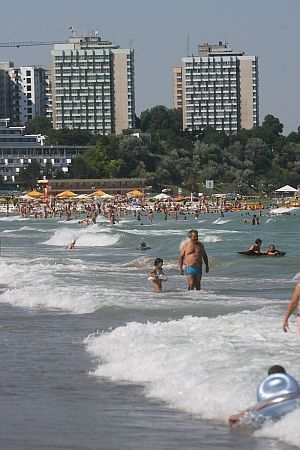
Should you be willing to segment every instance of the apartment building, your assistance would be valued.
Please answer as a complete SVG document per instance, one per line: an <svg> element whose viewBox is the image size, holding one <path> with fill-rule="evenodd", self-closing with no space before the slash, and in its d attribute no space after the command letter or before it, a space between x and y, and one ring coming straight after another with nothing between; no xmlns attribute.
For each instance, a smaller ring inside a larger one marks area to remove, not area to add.
<svg viewBox="0 0 300 450"><path fill-rule="evenodd" d="M71 37L68 44L56 44L51 52L52 88L52 108L54 128L78 128L87 129L92 132L104 135L112 133L120 133L125 129L134 128L135 115L134 64L134 51L130 49L123 49L109 41L104 41L96 34L88 36Z"/></svg>
<svg viewBox="0 0 300 450"><path fill-rule="evenodd" d="M45 69L37 66L23 66L15 69L13 62L6 63L0 62L0 118L4 119L9 118L14 125L25 125L27 121L37 116L45 115L46 96L45 83Z"/></svg>
<svg viewBox="0 0 300 450"><path fill-rule="evenodd" d="M183 104L182 89L182 67L177 67L173 68L173 107L176 108L182 108Z"/></svg>
<svg viewBox="0 0 300 450"><path fill-rule="evenodd" d="M0 62L0 119L10 118L11 112L11 80L9 74L9 72L14 66L12 62Z"/></svg>
<svg viewBox="0 0 300 450"><path fill-rule="evenodd" d="M45 73L45 115L51 122L51 124L53 119L52 116L52 79L51 70L46 70Z"/></svg>
<svg viewBox="0 0 300 450"><path fill-rule="evenodd" d="M180 98L180 87L182 90L183 129L198 130L211 126L217 130L232 133L239 131L243 128L250 129L259 124L258 85L258 58L254 56L246 56L243 51L235 51L228 47L226 43L219 42L218 44L211 44L205 43L198 46L198 56L183 57L181 70L182 80L179 76L180 72L179 68L173 70L173 81L176 98ZM174 101L174 108L179 104Z"/></svg>

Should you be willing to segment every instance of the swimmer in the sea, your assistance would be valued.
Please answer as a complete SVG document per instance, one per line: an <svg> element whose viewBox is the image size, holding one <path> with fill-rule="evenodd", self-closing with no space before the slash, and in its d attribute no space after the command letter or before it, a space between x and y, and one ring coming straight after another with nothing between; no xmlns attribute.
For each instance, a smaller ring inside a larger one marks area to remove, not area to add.
<svg viewBox="0 0 300 450"><path fill-rule="evenodd" d="M73 240L67 245L66 249L69 250L75 249L75 245L76 241L74 240Z"/></svg>

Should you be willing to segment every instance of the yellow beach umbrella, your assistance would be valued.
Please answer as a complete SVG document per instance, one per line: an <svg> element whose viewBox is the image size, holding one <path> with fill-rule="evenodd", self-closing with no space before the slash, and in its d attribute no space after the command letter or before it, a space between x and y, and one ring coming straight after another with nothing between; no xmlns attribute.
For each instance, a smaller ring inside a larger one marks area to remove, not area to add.
<svg viewBox="0 0 300 450"><path fill-rule="evenodd" d="M136 190L133 190L129 192L126 193L126 195L132 195L130 196L141 197L145 195L141 192L141 191L134 189Z"/></svg>
<svg viewBox="0 0 300 450"><path fill-rule="evenodd" d="M77 194L76 194L70 190L65 190L67 191L64 191L56 195L58 196L55 197L63 199L77 197Z"/></svg>
<svg viewBox="0 0 300 450"><path fill-rule="evenodd" d="M33 197L34 197L38 198L43 196L43 194L42 193L37 191L38 190L33 190L25 194L28 196Z"/></svg>
<svg viewBox="0 0 300 450"><path fill-rule="evenodd" d="M99 189L97 190L90 195L96 196L99 196L100 197L106 194L105 192Z"/></svg>

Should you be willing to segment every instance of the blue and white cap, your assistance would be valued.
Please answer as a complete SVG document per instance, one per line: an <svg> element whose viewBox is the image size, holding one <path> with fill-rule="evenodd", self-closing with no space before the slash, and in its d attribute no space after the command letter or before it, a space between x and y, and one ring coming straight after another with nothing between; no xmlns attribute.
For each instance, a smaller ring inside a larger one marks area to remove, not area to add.
<svg viewBox="0 0 300 450"><path fill-rule="evenodd" d="M274 397L286 394L300 392L300 387L296 379L289 375L284 373L276 373L270 375L262 381L258 387L257 392L257 401L259 402Z"/></svg>

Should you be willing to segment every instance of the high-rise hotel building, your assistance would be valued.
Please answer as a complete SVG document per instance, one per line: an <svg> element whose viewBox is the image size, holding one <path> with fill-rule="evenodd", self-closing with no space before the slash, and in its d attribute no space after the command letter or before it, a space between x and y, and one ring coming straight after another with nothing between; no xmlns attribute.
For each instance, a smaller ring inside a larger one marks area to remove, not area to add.
<svg viewBox="0 0 300 450"><path fill-rule="evenodd" d="M12 124L17 125L24 125L29 120L37 116L45 115L45 75L46 71L42 67L34 66L23 66L15 69L13 62L0 62L0 119L5 119L9 118Z"/></svg>
<svg viewBox="0 0 300 450"><path fill-rule="evenodd" d="M123 129L134 128L135 114L134 69L134 51L130 49L122 49L117 45L107 41L103 41L97 34L89 36L71 37L68 44L56 44L51 52L52 90L52 112L54 128L78 128L87 129L92 132L104 135L112 133L121 133Z"/></svg>
<svg viewBox="0 0 300 450"><path fill-rule="evenodd" d="M243 51L234 51L221 42L215 46L207 43L198 46L198 56L182 57L182 68L173 69L173 105L177 108L182 101L183 117L183 129L198 130L210 126L219 131L236 132L243 128L250 129L259 124L258 94L258 58L254 56L245 56ZM181 69L181 79L179 74Z"/></svg>

